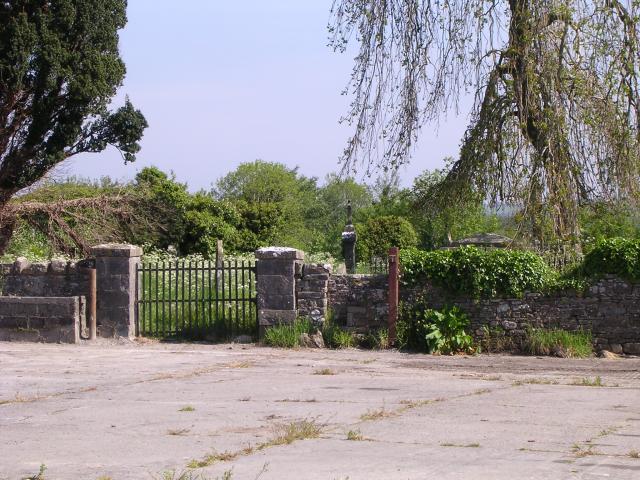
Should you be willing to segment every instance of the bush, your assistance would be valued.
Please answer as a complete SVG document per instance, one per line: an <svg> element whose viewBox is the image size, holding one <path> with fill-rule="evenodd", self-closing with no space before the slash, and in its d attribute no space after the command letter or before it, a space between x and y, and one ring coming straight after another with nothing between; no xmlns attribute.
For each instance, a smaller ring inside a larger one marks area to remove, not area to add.
<svg viewBox="0 0 640 480"><path fill-rule="evenodd" d="M541 257L531 252L515 250L504 250L500 249L482 250L472 246L453 249L428 252L412 249L401 250L400 255L403 284L411 287L427 282L453 293L469 294L477 298L484 297L520 297L527 291L542 291L557 283L558 274L546 264Z"/></svg>
<svg viewBox="0 0 640 480"><path fill-rule="evenodd" d="M582 272L586 275L592 277L597 277L606 274L613 274L632 281L636 281L640 280L640 240L636 240L620 238L614 238L599 241L585 256L582 267Z"/></svg>
<svg viewBox="0 0 640 480"><path fill-rule="evenodd" d="M290 325L280 325L274 326L266 330L263 341L268 346L279 348L296 348L300 346L300 336L305 333L311 333L313 329L311 323L306 319L299 319Z"/></svg>
<svg viewBox="0 0 640 480"><path fill-rule="evenodd" d="M365 224L357 226L358 240L356 244L358 259L367 260L373 257L381 257L386 258L389 248L394 247L398 247L401 249L415 247L418 243L418 237L411 223L402 217L392 216L382 216L369 219Z"/></svg>
<svg viewBox="0 0 640 480"><path fill-rule="evenodd" d="M533 355L550 355L562 357L577 358L583 358L590 357L593 353L593 341L591 333L582 331L577 332L573 332L557 329L548 330L540 329L531 329L527 331L522 347L523 352Z"/></svg>
<svg viewBox="0 0 640 480"><path fill-rule="evenodd" d="M462 352L469 353L474 350L472 337L466 333L465 329L469 326L469 318L457 307L448 307L440 310L427 309L425 299L420 299L409 306L403 306L400 319L397 325L397 339L400 347L420 352L450 354Z"/></svg>

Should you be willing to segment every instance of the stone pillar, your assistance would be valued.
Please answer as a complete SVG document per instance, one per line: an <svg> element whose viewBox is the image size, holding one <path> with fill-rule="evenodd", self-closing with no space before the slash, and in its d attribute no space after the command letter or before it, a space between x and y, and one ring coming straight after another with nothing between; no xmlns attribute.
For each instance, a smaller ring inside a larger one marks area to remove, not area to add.
<svg viewBox="0 0 640 480"><path fill-rule="evenodd" d="M98 336L107 338L122 337L133 338L136 333L136 286L137 270L143 250L137 246L122 244L106 244L93 247L90 251L96 259L97 294L97 312Z"/></svg>
<svg viewBox="0 0 640 480"><path fill-rule="evenodd" d="M261 337L266 329L276 324L291 324L295 321L297 314L296 305L295 278L301 276L304 253L296 249L281 247L267 247L256 250L257 268L257 297L258 305L259 333Z"/></svg>

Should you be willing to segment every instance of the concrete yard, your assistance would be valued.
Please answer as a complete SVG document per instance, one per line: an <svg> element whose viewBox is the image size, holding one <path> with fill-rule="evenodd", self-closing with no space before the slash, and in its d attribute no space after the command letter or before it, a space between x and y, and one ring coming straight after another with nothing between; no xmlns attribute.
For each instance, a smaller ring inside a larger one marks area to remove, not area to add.
<svg viewBox="0 0 640 480"><path fill-rule="evenodd" d="M579 360L481 355L476 357L434 357L393 352L278 350L249 346L169 344L118 344L48 345L0 343L0 480L36 476L41 464L46 465L45 480L150 479L213 479L365 479L640 479L640 359L597 359ZM307 426L318 437L299 439L282 436L289 426ZM591 386L599 375L602 386ZM209 466L190 470L196 464Z"/></svg>

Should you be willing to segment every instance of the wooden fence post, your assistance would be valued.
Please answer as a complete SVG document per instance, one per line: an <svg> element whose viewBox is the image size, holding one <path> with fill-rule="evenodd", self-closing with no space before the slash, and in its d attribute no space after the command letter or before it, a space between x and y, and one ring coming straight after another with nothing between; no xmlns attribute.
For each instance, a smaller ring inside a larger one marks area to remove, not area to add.
<svg viewBox="0 0 640 480"><path fill-rule="evenodd" d="M399 291L399 251L398 247L392 247L389 251L388 259L389 265L389 277L388 281L389 285L389 319L388 323L389 337L389 341L390 345L394 345L396 341L396 324L398 317Z"/></svg>

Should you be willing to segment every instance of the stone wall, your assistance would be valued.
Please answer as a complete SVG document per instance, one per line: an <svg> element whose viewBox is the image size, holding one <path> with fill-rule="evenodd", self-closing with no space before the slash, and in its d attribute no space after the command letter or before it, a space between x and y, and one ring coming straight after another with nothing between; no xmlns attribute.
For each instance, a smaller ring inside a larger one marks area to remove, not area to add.
<svg viewBox="0 0 640 480"><path fill-rule="evenodd" d="M0 341L25 341L51 343L78 343L80 339L80 326L83 322L85 313L85 302L84 297L73 296L73 297L0 297Z"/></svg>
<svg viewBox="0 0 640 480"><path fill-rule="evenodd" d="M328 285L332 270L331 265L319 264L304 264L301 277L296 280L296 290L297 308L298 316L306 317L317 323L323 322L327 315L328 303Z"/></svg>
<svg viewBox="0 0 640 480"><path fill-rule="evenodd" d="M89 296L89 275L86 268L92 266L90 261L72 262L61 260L54 260L50 262L42 262L32 263L23 258L21 258L10 264L0 264L0 289L2 296L53 297Z"/></svg>
<svg viewBox="0 0 640 480"><path fill-rule="evenodd" d="M338 324L359 331L365 331L371 328L387 327L389 310L388 297L388 277L384 275L331 275L328 282L328 307L332 314L334 321Z"/></svg>
<svg viewBox="0 0 640 480"><path fill-rule="evenodd" d="M401 290L404 301L411 302L418 293L423 294L429 306L438 309L448 305L457 305L470 317L472 334L477 338L483 338L485 327L502 329L505 334L516 339L521 338L529 327L540 328L558 328L570 331L586 330L592 332L597 349L605 349L617 353L640 355L640 284L634 285L614 277L608 277L596 283L585 294L571 293L553 295L527 294L521 299L490 299L476 300L462 296L451 296L440 289L429 286L419 290Z"/></svg>

